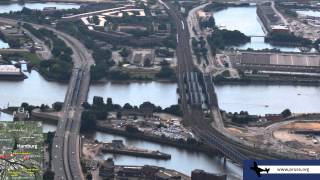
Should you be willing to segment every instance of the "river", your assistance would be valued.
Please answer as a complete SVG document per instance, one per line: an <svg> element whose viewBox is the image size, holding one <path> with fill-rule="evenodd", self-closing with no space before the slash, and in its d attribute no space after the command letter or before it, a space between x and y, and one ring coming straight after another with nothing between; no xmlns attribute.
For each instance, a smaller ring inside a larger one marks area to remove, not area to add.
<svg viewBox="0 0 320 180"><path fill-rule="evenodd" d="M56 125L51 124L47 123L42 123L42 129L43 133L54 132L56 129ZM0 112L0 121L13 121L13 116L5 113Z"/></svg>
<svg viewBox="0 0 320 180"><path fill-rule="evenodd" d="M47 104L51 106L54 102L59 101L63 101L64 99L67 88L67 84L46 81L37 71L32 70L31 73L24 73L29 77L23 81L6 81L0 80L0 106L1 108L9 106L20 106L22 102L26 102L32 105L41 105L42 103Z"/></svg>
<svg viewBox="0 0 320 180"><path fill-rule="evenodd" d="M120 165L154 165L177 170L191 176L191 171L195 169L202 169L209 172L216 173L224 173L233 174L237 176L242 176L242 169L234 164L227 162L225 168L223 165L223 158L216 156L209 156L203 153L194 152L156 143L149 142L141 140L131 139L116 135L109 134L105 133L97 132L94 137L97 140L101 142L109 142L116 139L119 140L123 140L126 145L135 147L140 148L152 150L159 150L159 151L171 154L172 159L167 161L163 160L156 160L144 158L139 158L127 156L106 154L102 157L105 159L111 157L115 160L115 164Z"/></svg>
<svg viewBox="0 0 320 180"><path fill-rule="evenodd" d="M217 26L230 30L238 30L245 34L249 36L265 36L265 33L256 12L256 6L250 6L246 7L230 7L226 9L216 12L214 12L214 16L215 20ZM274 46L270 44L264 42L264 37L252 37L251 42L234 48L243 49L251 48L256 50L267 49L265 48L271 49L275 48L287 52L299 52L299 49L294 47L284 47Z"/></svg>
<svg viewBox="0 0 320 180"><path fill-rule="evenodd" d="M9 48L9 44L4 42L4 41L0 39L0 49Z"/></svg>
<svg viewBox="0 0 320 180"><path fill-rule="evenodd" d="M170 83L150 82L146 82L140 83L142 82L120 83L113 83L109 82L105 84L96 84L91 86L90 88L88 101L92 103L93 96L101 96L105 99L110 96L113 100L113 103L124 105L125 103L129 103L132 105L139 105L146 101L149 101L164 108L174 104L178 104L178 94L176 93L177 85L176 83Z"/></svg>
<svg viewBox="0 0 320 180"><path fill-rule="evenodd" d="M80 4L68 3L61 3L50 2L46 3L26 3L23 5L15 3L9 4L0 4L0 13L8 13L11 11L13 12L20 11L25 7L31 9L36 9L41 10L46 7L55 7L58 9L67 9L80 8L81 5Z"/></svg>
<svg viewBox="0 0 320 180"><path fill-rule="evenodd" d="M244 110L252 114L278 113L287 108L291 109L294 112L298 113L319 112L320 102L320 87L316 86L271 85L217 85L216 89L218 96L220 107L226 111L237 112ZM155 104L163 107L167 107L178 103L178 94L176 93L177 83L171 83L150 82L142 83L135 82L131 83L113 83L109 82L104 84L97 84L91 85L89 93L88 101L92 102L93 96L102 96L105 100L109 97L113 98L113 102L122 105L128 102L133 105L139 105L145 101L149 101ZM23 81L0 81L0 107L5 108L8 104L11 106L19 106L23 101L33 105L41 105L42 103L50 105L57 101L63 101L68 84L46 81L37 71L33 71L25 74L29 77Z"/></svg>
<svg viewBox="0 0 320 180"><path fill-rule="evenodd" d="M298 14L310 16L316 17L320 17L320 11L318 10L319 11L311 10L300 10L296 11Z"/></svg>
<svg viewBox="0 0 320 180"><path fill-rule="evenodd" d="M318 113L320 105L320 87L314 86L304 86L282 85L220 85L216 86L216 90L220 108L229 112L239 112L242 110L247 111L252 114L262 115L272 113L281 113L284 109L289 108L292 112L299 113Z"/></svg>

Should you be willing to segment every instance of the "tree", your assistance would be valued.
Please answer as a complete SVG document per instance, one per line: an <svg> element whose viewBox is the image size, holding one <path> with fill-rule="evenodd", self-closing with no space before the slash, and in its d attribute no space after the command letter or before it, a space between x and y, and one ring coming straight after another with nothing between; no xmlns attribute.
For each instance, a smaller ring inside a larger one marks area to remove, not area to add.
<svg viewBox="0 0 320 180"><path fill-rule="evenodd" d="M105 105L104 102L103 98L98 96L94 96L93 99L93 105L92 103L93 108L98 109L102 109L104 106Z"/></svg>
<svg viewBox="0 0 320 180"><path fill-rule="evenodd" d="M54 172L50 170L46 170L43 175L43 179L48 180L54 180L55 173Z"/></svg>
<svg viewBox="0 0 320 180"><path fill-rule="evenodd" d="M182 116L182 111L179 105L173 105L169 107L164 109L163 111L166 113L167 113L178 116Z"/></svg>
<svg viewBox="0 0 320 180"><path fill-rule="evenodd" d="M144 67L151 67L152 65L151 59L150 58L146 58L144 62Z"/></svg>
<svg viewBox="0 0 320 180"><path fill-rule="evenodd" d="M130 52L131 51L126 48L122 48L120 52L119 53L123 58L127 58L129 56Z"/></svg>
<svg viewBox="0 0 320 180"><path fill-rule="evenodd" d="M91 80L99 80L105 77L106 73L105 68L103 65L91 65L90 70Z"/></svg>
<svg viewBox="0 0 320 180"><path fill-rule="evenodd" d="M25 102L21 104L21 107L25 109L28 109L29 105L29 104Z"/></svg>
<svg viewBox="0 0 320 180"><path fill-rule="evenodd" d="M175 73L173 69L169 66L162 66L160 71L157 75L158 78L171 78L175 77Z"/></svg>
<svg viewBox="0 0 320 180"><path fill-rule="evenodd" d="M40 109L42 111L44 111L48 109L49 107L47 105L41 104Z"/></svg>
<svg viewBox="0 0 320 180"><path fill-rule="evenodd" d="M107 106L112 106L113 104L112 98L107 98Z"/></svg>
<svg viewBox="0 0 320 180"><path fill-rule="evenodd" d="M63 103L61 102L55 102L52 106L55 111L61 111L63 106Z"/></svg>
<svg viewBox="0 0 320 180"><path fill-rule="evenodd" d="M128 104L130 103L125 103L127 104L124 104L123 109L130 110L134 109L133 108L132 105Z"/></svg>
<svg viewBox="0 0 320 180"><path fill-rule="evenodd" d="M152 112L156 107L153 103L149 102L144 102L139 106L140 110L143 109L152 109Z"/></svg>
<svg viewBox="0 0 320 180"><path fill-rule="evenodd" d="M140 133L139 129L136 127L132 125L127 125L126 127L126 131L130 133Z"/></svg>
<svg viewBox="0 0 320 180"><path fill-rule="evenodd" d="M98 25L100 22L99 17L95 15L96 16L93 16L92 20L94 24Z"/></svg>
<svg viewBox="0 0 320 180"><path fill-rule="evenodd" d="M88 180L92 180L93 178L91 173L89 171L89 174L87 174L86 179Z"/></svg>
<svg viewBox="0 0 320 180"><path fill-rule="evenodd" d="M121 111L118 111L117 114L117 119L121 119L122 115Z"/></svg>
<svg viewBox="0 0 320 180"><path fill-rule="evenodd" d="M89 111L84 111L81 116L81 131L84 132L93 132L95 130L96 126L96 117L94 113Z"/></svg>
<svg viewBox="0 0 320 180"><path fill-rule="evenodd" d="M87 102L83 102L82 107L86 109L90 109L91 107L91 105L86 101Z"/></svg>
<svg viewBox="0 0 320 180"><path fill-rule="evenodd" d="M291 112L289 109L285 109L285 110L281 112L282 117L287 118L287 117L291 116L292 113Z"/></svg>

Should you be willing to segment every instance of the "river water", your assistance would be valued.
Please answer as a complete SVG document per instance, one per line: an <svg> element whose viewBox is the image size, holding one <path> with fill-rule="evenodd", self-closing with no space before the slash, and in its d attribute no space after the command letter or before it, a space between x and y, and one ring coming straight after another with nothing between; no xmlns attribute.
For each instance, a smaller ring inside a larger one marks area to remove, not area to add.
<svg viewBox="0 0 320 180"><path fill-rule="evenodd" d="M255 114L262 115L270 113L281 113L284 109L289 108L292 112L299 113L314 113L319 112L320 102L320 87L310 86L276 85L223 85L221 86L216 86L216 90L218 97L219 104L220 108L229 112L239 112L242 110L247 111L251 114Z"/></svg>
<svg viewBox="0 0 320 180"><path fill-rule="evenodd" d="M294 112L318 112L318 107L320 107L320 87L304 86L250 85L243 86L239 85L224 85L216 87L220 107L225 110L233 112L238 111L245 110L252 114L278 113L287 107ZM106 158L111 156L115 158L116 164L139 165L150 164L175 169L188 174L194 169L203 169L210 172L225 172L238 175L242 174L241 169L231 163L227 163L225 169L222 165L222 160L218 157L210 157L205 154L193 152L154 143L138 140L133 140L118 136L102 133L96 133L95 138L100 141L106 142L115 139L123 139L127 145L143 148L158 150L172 154L172 160L168 161L153 160L141 158L135 158L124 156L117 156L107 155L103 157ZM93 96L111 97L114 102L122 105L128 102L134 105L138 105L145 101L149 101L155 104L163 107L167 107L173 104L177 104L178 96L176 92L177 83L163 83L157 82L118 84L110 83L92 85L90 88L88 102L92 101ZM57 101L63 101L68 85L54 82L48 82L35 71L30 72L32 73L27 73L28 78L23 81L0 81L0 107L6 107L7 105L18 106L23 102L27 102L34 105L41 105L42 103L50 105ZM237 29L248 35L264 35L263 31L260 25L255 12L255 7L243 7L239 8L230 8L215 13L215 16L217 24L223 24L229 29ZM253 47L260 49L272 46L265 43L258 37L256 40L242 48ZM44 132L54 131L56 127L54 125L44 124ZM21 5L0 5L0 11L7 11L9 7L18 7ZM0 120L7 120L12 117L1 113ZM40 8L45 6L35 6ZM289 47L288 51L293 50Z"/></svg>
<svg viewBox="0 0 320 180"><path fill-rule="evenodd" d="M242 176L242 169L235 165L227 161L225 168L223 165L223 160L221 157L213 156L209 156L203 153L194 152L156 143L148 142L147 141L131 139L116 135L109 134L105 133L97 132L94 137L97 140L101 142L109 142L113 140L123 140L126 145L135 147L140 148L152 150L159 150L159 151L171 154L172 159L167 161L163 160L156 160L144 158L140 158L120 155L105 154L103 157L105 160L111 157L115 160L115 164L120 165L154 165L177 170L191 176L191 171L195 169L202 169L209 172L216 173L225 173L232 174L238 176Z"/></svg>
<svg viewBox="0 0 320 180"><path fill-rule="evenodd" d="M238 30L245 34L249 36L265 36L265 33L256 12L256 6L250 6L246 7L230 7L226 9L216 12L214 12L214 16L215 20L217 26L230 30ZM286 52L299 52L299 49L294 47L284 47L274 46L270 44L264 42L264 37L252 37L251 42L234 48L243 49L251 48L256 50L267 49L265 48L271 49L276 48Z"/></svg>
<svg viewBox="0 0 320 180"><path fill-rule="evenodd" d="M13 12L20 11L25 7L31 9L36 9L41 10L46 7L55 7L58 9L67 9L80 8L81 5L80 4L68 3L61 3L49 2L47 3L25 3L24 5L16 4L17 3L11 4L0 4L0 13L8 13L11 11Z"/></svg>
<svg viewBox="0 0 320 180"><path fill-rule="evenodd" d="M1 108L9 106L20 106L22 102L27 102L33 105L41 105L42 103L47 104L51 106L54 102L59 101L63 101L67 88L67 84L46 81L38 72L33 70L31 73L24 73L29 77L23 81L6 81L0 80L0 106Z"/></svg>
<svg viewBox="0 0 320 180"><path fill-rule="evenodd" d="M309 10L297 10L299 11L295 11L299 14L306 15L316 17L320 17L320 11L318 10L319 11Z"/></svg>
<svg viewBox="0 0 320 180"><path fill-rule="evenodd" d="M25 7L31 9L36 9L41 10L46 7L55 7L58 9L71 9L76 8L76 9L80 8L81 5L80 4L68 3L61 3L50 2L46 3L25 3L24 5L16 4L18 3L6 4L0 4L0 14L2 13L6 13L20 11ZM9 46L6 42L5 44L0 38L0 49L5 48L9 48Z"/></svg>
<svg viewBox="0 0 320 180"><path fill-rule="evenodd" d="M54 132L56 129L56 125L51 124L47 123L42 123L42 127L43 133ZM13 121L13 116L5 113L0 112L0 121Z"/></svg>
<svg viewBox="0 0 320 180"><path fill-rule="evenodd" d="M6 43L0 39L0 49L7 48L9 48L9 44L7 43Z"/></svg>
<svg viewBox="0 0 320 180"><path fill-rule="evenodd" d="M113 99L113 103L123 105L128 102L132 105L139 105L146 101L149 101L164 108L174 104L178 104L178 94L176 93L177 85L176 83L168 83L152 82L148 82L140 83L142 82L122 83L113 83L109 82L105 84L96 84L91 86L90 88L88 102L92 102L94 96L102 96L106 100L107 97L111 97Z"/></svg>

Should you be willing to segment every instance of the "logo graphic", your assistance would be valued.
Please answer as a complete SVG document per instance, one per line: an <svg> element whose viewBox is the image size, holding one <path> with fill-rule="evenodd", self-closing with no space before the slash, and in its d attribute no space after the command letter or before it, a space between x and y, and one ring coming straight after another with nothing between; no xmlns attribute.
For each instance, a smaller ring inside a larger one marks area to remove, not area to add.
<svg viewBox="0 0 320 180"><path fill-rule="evenodd" d="M264 172L269 173L270 169L271 168L265 168L263 169L258 167L257 162L254 161L253 165L254 166L249 168L254 171L255 171L258 177L261 177L261 172L266 171Z"/></svg>

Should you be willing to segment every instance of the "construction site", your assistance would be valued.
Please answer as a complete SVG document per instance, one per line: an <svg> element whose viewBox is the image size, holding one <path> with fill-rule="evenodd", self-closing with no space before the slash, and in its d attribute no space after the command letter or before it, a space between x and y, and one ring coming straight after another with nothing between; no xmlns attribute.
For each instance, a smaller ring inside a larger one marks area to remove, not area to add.
<svg viewBox="0 0 320 180"><path fill-rule="evenodd" d="M263 125L257 126L249 126L249 125L240 127L236 126L230 126L226 128L229 132L235 136L239 137L243 141L247 141L251 143L255 148L259 148L268 149L268 151L284 155L284 151L288 158L299 159L319 159L318 155L320 150L319 140L319 133L320 129L319 114L309 115L295 114L296 117L289 120L279 120L271 121Z"/></svg>

